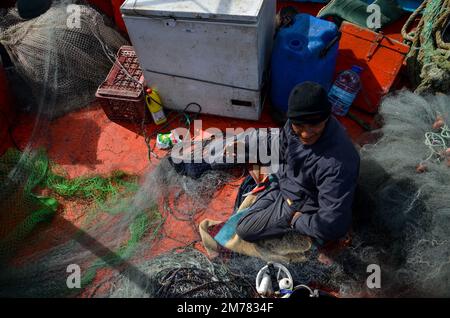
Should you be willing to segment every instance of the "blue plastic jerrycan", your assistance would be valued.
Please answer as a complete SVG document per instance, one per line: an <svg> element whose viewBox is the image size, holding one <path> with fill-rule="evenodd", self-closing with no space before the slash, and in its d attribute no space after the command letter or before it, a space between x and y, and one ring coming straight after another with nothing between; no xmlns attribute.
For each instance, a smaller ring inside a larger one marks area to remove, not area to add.
<svg viewBox="0 0 450 318"><path fill-rule="evenodd" d="M272 71L271 80L272 84L271 89L272 106L278 111L285 113L288 106L288 100L291 90L298 84L307 81L311 81L319 83L328 91L331 86L335 69L338 49L339 32L337 27L334 23L314 17L308 14L297 14L292 24L288 27L280 29L276 37L272 56L271 65Z"/></svg>

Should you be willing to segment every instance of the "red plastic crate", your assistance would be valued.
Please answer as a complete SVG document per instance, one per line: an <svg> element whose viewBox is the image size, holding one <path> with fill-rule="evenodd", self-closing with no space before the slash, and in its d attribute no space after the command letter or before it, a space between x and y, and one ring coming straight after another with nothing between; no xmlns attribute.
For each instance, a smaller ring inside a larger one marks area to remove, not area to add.
<svg viewBox="0 0 450 318"><path fill-rule="evenodd" d="M96 94L100 101L104 111L110 120L115 121L122 121L138 123L148 123L151 118L145 103L143 90L144 80L143 72L140 67L138 59L133 47L129 46L124 46L119 49L116 58L116 62L113 66L104 82L99 87Z"/></svg>
<svg viewBox="0 0 450 318"><path fill-rule="evenodd" d="M381 99L389 92L397 77L403 65L406 55L409 51L409 46L383 35L347 22L343 22L341 28L342 36L340 40L336 69L336 75L345 70L350 69L352 65L357 65L365 68L361 74L360 73L362 88L354 102L352 107L356 107L370 113L377 113Z"/></svg>

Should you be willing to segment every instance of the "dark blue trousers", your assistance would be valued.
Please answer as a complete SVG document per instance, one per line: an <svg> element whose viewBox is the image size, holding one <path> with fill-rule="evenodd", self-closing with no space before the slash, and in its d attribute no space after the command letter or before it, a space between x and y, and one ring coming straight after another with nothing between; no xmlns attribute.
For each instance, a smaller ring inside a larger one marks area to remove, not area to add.
<svg viewBox="0 0 450 318"><path fill-rule="evenodd" d="M244 240L250 242L273 237L279 237L293 230L290 225L293 215L293 213L287 202L283 198L277 182L272 182L269 187L269 188L258 194L257 198L253 205L244 212L245 214L239 221L235 232Z"/></svg>

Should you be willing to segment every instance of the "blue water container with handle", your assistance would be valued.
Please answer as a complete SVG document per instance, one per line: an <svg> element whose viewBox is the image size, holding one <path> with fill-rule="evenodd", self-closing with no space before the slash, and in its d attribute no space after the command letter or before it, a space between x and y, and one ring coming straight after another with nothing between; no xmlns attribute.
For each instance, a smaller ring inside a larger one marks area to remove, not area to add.
<svg viewBox="0 0 450 318"><path fill-rule="evenodd" d="M338 49L339 33L337 26L331 22L317 18L308 14L297 14L293 22L289 27L281 28L276 37L272 57L271 66L272 70L271 77L271 93L272 105L274 109L282 113L287 112L288 100L291 90L298 84L307 81L312 81L320 84L328 91L331 86L335 69Z"/></svg>

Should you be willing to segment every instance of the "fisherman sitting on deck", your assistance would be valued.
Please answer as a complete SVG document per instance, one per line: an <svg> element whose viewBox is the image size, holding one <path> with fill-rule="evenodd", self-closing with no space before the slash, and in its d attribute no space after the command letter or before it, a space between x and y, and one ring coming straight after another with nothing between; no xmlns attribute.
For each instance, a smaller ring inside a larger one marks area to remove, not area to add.
<svg viewBox="0 0 450 318"><path fill-rule="evenodd" d="M236 230L239 237L246 241L253 242L265 238L281 236L292 230L312 238L320 245L343 238L350 229L352 217L352 205L359 172L359 156L345 130L332 114L326 91L317 83L306 82L296 86L291 93L288 105L288 119L280 134L280 166L278 172L270 177L270 182L264 192L260 192L256 200L239 222Z"/></svg>

